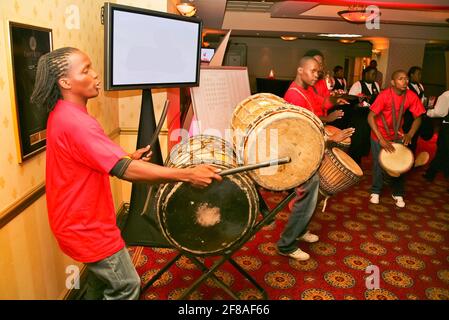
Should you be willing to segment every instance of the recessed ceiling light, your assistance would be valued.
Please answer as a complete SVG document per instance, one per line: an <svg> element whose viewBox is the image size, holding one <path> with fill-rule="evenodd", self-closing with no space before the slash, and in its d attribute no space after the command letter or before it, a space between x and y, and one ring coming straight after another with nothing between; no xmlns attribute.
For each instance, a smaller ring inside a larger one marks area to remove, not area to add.
<svg viewBox="0 0 449 320"><path fill-rule="evenodd" d="M339 39L339 42L346 44L351 44L356 42L356 40L354 39Z"/></svg>
<svg viewBox="0 0 449 320"><path fill-rule="evenodd" d="M289 41L293 41L299 38L295 36L282 36L280 37L282 40Z"/></svg>
<svg viewBox="0 0 449 320"><path fill-rule="evenodd" d="M318 36L327 37L345 38L355 38L362 37L362 35L354 34L318 34Z"/></svg>

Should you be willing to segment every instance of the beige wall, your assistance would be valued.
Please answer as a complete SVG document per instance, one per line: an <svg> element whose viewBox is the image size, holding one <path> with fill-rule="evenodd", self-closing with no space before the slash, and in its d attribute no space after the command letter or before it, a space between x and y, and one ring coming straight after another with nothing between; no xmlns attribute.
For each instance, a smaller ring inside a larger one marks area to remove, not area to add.
<svg viewBox="0 0 449 320"><path fill-rule="evenodd" d="M390 39L390 45L388 51L388 63L386 75L384 72L385 85L387 88L391 78L393 72L399 69L403 69L407 72L410 67L414 66L418 66L422 67L424 58L424 53L426 41L424 40L400 39Z"/></svg>
<svg viewBox="0 0 449 320"><path fill-rule="evenodd" d="M100 10L104 0L0 0L0 100L2 104L0 111L0 136L2 143L2 151L0 155L0 218L9 207L18 203L32 190L45 183L45 151L19 165L16 143L14 110L15 106L9 43L9 21L49 28L53 30L53 48L71 46L80 48L90 56L94 67L103 79L103 27L100 21ZM76 263L62 253L57 245L48 225L45 197L41 197L27 209L0 230L0 299L56 299L63 298L67 291L65 287L66 267ZM101 124L107 134L113 134L113 139L129 152L134 151L140 108L140 92L131 92L125 93L109 92L100 94L98 98L89 101L88 110ZM162 11L167 11L167 0L136 1L110 1ZM116 179L110 179L116 210L124 200L129 202L129 192L123 196L124 183ZM68 29L67 20L72 18L74 13L71 9L79 9L80 29ZM120 132L121 127L135 128L134 137L121 138L116 133ZM158 91L154 98L156 110L162 105L166 95L164 91Z"/></svg>

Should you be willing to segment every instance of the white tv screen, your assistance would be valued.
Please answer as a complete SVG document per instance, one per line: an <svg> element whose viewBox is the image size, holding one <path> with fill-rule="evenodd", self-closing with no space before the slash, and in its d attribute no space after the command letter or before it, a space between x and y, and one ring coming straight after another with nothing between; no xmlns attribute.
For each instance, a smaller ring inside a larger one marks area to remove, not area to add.
<svg viewBox="0 0 449 320"><path fill-rule="evenodd" d="M199 73L202 23L200 19L182 17L177 15L137 8L107 3L105 7L105 82L106 90L142 89L156 87L172 87L199 86Z"/></svg>

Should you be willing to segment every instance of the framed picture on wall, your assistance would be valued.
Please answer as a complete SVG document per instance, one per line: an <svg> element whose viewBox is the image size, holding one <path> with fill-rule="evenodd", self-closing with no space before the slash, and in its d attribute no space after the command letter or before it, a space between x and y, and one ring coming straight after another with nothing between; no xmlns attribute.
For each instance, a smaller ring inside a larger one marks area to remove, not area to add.
<svg viewBox="0 0 449 320"><path fill-rule="evenodd" d="M9 25L10 33L12 64L12 71L14 84L15 100L15 106L14 110L16 126L16 137L20 163L30 158L45 149L46 143L46 131L47 111L43 108L35 105L30 102L30 98L33 91L36 75L38 59L42 56L52 50L52 30L50 29L10 22Z"/></svg>

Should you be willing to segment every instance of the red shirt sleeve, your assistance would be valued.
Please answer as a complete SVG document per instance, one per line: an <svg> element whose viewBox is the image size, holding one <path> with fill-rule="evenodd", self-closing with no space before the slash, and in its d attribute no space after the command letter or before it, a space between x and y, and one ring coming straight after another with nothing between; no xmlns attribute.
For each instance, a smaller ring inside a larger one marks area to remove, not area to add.
<svg viewBox="0 0 449 320"><path fill-rule="evenodd" d="M410 103L409 108L409 110L415 118L420 116L426 112L426 111L421 101L417 95L410 90L408 90L407 93L407 99L408 97Z"/></svg>
<svg viewBox="0 0 449 320"><path fill-rule="evenodd" d="M385 97L387 90L386 90L384 91L383 91L378 95L373 103L370 107L370 110L374 112L377 115L379 115L383 110L385 106L385 101L386 101Z"/></svg>
<svg viewBox="0 0 449 320"><path fill-rule="evenodd" d="M120 159L128 154L119 146L112 141L104 132L96 120L92 119L80 132L74 133L75 137L73 139L75 152L73 154L74 159L97 171L108 174Z"/></svg>

